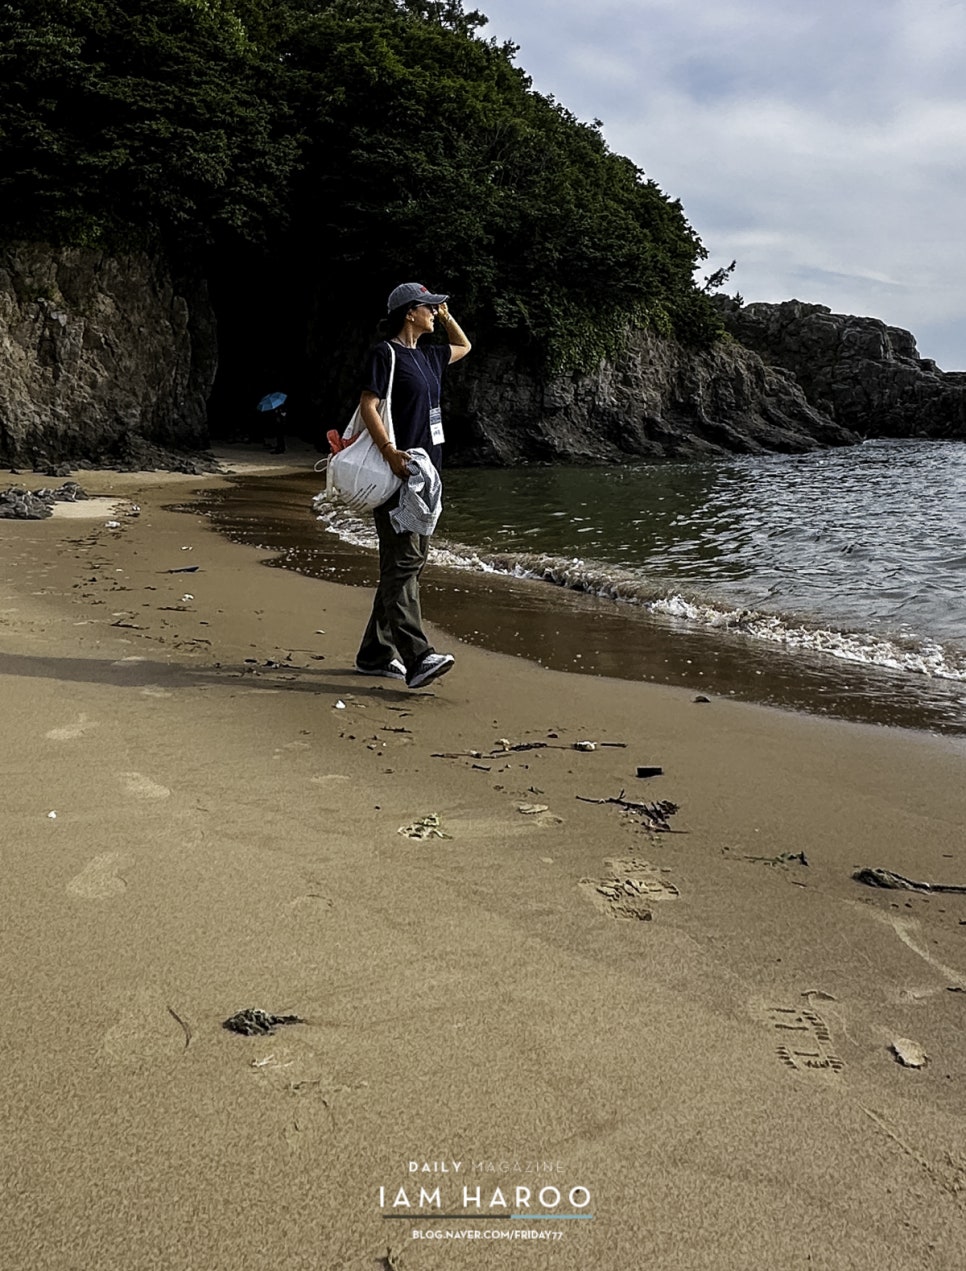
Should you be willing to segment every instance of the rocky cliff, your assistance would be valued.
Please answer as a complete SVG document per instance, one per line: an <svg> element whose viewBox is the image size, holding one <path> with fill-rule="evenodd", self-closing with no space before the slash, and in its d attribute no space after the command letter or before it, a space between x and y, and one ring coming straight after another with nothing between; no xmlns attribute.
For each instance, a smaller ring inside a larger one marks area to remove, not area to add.
<svg viewBox="0 0 966 1271"><path fill-rule="evenodd" d="M880 435L966 438L966 373L945 373L918 356L912 335L874 319L835 315L823 306L798 303L741 305L722 299L722 313L731 336L707 351L694 351L646 330L629 334L623 356L591 373L539 378L514 353L480 338L472 358L450 377L446 401L450 462L504 464L519 462L617 462L628 459L687 459L732 453L799 452ZM21 245L0 249L0 464L42 468L57 464L184 466L183 454L208 446L207 413L217 359L215 318L205 284L178 279L163 262L144 255L112 256L93 250ZM272 317L254 310L237 319L256 341Z"/></svg>
<svg viewBox="0 0 966 1271"><path fill-rule="evenodd" d="M624 357L614 364L605 363L593 375L568 375L541 381L518 367L514 354L477 347L464 369L452 373L448 383L449 415L459 426L449 429L449 451L452 462L502 464L517 462L611 462L629 458L694 458L732 453L797 452L858 441L860 437L810 405L790 373L765 364L759 356L726 339L707 352L696 352L645 330L630 335Z"/></svg>
<svg viewBox="0 0 966 1271"><path fill-rule="evenodd" d="M157 449L192 450L207 445L206 403L213 383L216 361L214 321L203 284L176 279L163 263L144 255L115 256L84 248L54 249L37 243L0 247L0 463L27 467L66 462L101 464L158 460Z"/></svg>
<svg viewBox="0 0 966 1271"><path fill-rule="evenodd" d="M827 307L793 300L778 304L756 303L742 307L734 301L720 300L721 312L730 333L737 341L760 354L767 362L792 371L813 407L863 436L966 438L966 372L941 372L933 361L918 356L915 339L908 331L887 325L878 319L832 313Z"/></svg>

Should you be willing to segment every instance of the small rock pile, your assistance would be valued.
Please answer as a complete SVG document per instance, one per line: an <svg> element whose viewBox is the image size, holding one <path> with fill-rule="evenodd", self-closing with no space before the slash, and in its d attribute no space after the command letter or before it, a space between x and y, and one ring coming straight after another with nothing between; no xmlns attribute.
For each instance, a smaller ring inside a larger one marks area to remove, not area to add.
<svg viewBox="0 0 966 1271"><path fill-rule="evenodd" d="M57 489L43 487L32 492L22 485L13 485L0 492L0 519L43 519L51 516L54 502L74 502L88 497L85 491L74 481L67 481Z"/></svg>

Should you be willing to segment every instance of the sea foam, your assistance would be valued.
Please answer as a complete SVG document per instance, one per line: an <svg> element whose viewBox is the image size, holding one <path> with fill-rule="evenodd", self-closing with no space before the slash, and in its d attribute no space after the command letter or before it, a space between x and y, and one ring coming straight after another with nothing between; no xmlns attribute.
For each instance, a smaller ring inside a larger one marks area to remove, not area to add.
<svg viewBox="0 0 966 1271"><path fill-rule="evenodd" d="M966 681L966 650L905 634L901 635L839 630L799 615L730 606L718 599L697 593L686 595L663 580L655 580L621 567L583 559L517 552L484 552L459 543L438 540L430 549L430 561L446 567L538 581L635 607L661 620L670 620L718 630L738 638L767 642L791 651L799 650L896 671L954 681ZM372 524L320 499L312 505L325 529L350 544L371 549L377 542Z"/></svg>

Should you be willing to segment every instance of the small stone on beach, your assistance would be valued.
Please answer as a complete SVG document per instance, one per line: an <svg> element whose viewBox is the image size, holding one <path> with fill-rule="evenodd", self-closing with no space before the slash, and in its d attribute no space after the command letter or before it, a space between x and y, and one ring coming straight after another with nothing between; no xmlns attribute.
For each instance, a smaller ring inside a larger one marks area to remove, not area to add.
<svg viewBox="0 0 966 1271"><path fill-rule="evenodd" d="M918 1043L909 1039L902 1038L894 1040L891 1044L891 1048L897 1060L902 1066L917 1069L924 1067L928 1061L928 1056L922 1046Z"/></svg>

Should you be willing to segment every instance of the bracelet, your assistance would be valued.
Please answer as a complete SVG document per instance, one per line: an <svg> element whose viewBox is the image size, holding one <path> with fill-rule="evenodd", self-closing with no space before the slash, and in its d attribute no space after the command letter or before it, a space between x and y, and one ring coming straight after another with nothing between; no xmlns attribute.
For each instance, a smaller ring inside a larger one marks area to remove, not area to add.
<svg viewBox="0 0 966 1271"><path fill-rule="evenodd" d="M388 438L379 448L381 454L387 446L393 445L393 442Z"/></svg>

